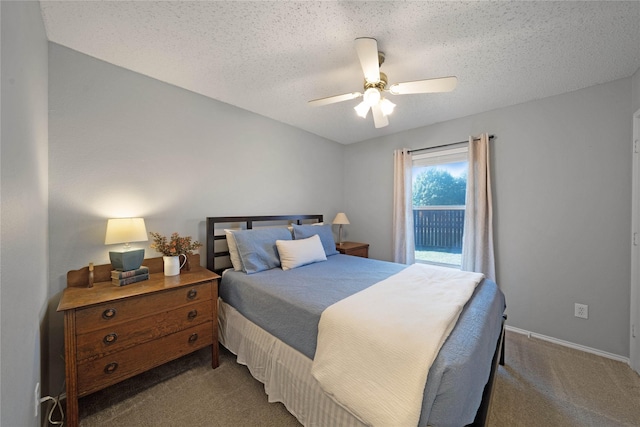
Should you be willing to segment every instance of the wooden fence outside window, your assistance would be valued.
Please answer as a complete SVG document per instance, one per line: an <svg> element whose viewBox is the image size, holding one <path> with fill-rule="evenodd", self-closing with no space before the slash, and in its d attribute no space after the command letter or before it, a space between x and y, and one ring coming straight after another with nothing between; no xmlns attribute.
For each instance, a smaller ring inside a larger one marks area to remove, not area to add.
<svg viewBox="0 0 640 427"><path fill-rule="evenodd" d="M426 206L426 207L413 207L415 250L421 250L442 251L449 252L460 251L462 247L462 241L464 225L465 206Z"/></svg>

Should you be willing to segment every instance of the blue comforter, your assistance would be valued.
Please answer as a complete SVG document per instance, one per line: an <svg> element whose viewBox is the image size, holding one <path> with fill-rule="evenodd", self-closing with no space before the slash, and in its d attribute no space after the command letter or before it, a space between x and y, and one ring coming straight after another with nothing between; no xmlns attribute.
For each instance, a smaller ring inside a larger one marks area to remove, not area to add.
<svg viewBox="0 0 640 427"><path fill-rule="evenodd" d="M334 303L374 284L404 269L406 265L344 255L332 255L325 261L285 271L277 268L250 275L241 272L229 271L223 275L220 286L220 297L235 308L248 319L284 342L312 359L315 355L318 323L323 310ZM423 406L419 425L446 426L460 426L472 423L481 400L484 387L489 377L491 362L501 327L502 316L505 306L504 296L495 283L485 279L477 287L472 297L463 310L456 326L443 346L430 370L423 398Z"/></svg>

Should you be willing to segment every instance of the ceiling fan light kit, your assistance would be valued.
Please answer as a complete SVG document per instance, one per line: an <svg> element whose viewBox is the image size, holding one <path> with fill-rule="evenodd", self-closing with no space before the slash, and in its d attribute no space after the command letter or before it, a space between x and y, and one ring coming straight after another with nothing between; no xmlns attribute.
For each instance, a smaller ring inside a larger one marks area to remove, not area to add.
<svg viewBox="0 0 640 427"><path fill-rule="evenodd" d="M392 114L396 105L392 102L389 100L385 98L381 99L380 104L382 111L385 116Z"/></svg>
<svg viewBox="0 0 640 427"><path fill-rule="evenodd" d="M357 115L361 117L362 118L366 118L369 110L371 106L365 101L363 101L353 108L356 111Z"/></svg>
<svg viewBox="0 0 640 427"><path fill-rule="evenodd" d="M382 96L382 92L386 91L394 95L426 93L447 92L454 90L458 80L454 76L392 84L389 89L385 88L388 82L387 76L379 70L385 59L384 53L378 51L377 41L373 38L356 38L355 41L357 54L365 77L363 93L355 92L311 100L309 104L315 106L321 106L354 99L363 96L363 101L353 108L359 117L366 118L370 108L372 110L375 128L380 128L388 125L387 115L392 114L396 105Z"/></svg>
<svg viewBox="0 0 640 427"><path fill-rule="evenodd" d="M377 88L371 87L367 89L366 89L363 95L364 102L370 107L372 107L375 105L379 102L380 102L381 96L380 92Z"/></svg>

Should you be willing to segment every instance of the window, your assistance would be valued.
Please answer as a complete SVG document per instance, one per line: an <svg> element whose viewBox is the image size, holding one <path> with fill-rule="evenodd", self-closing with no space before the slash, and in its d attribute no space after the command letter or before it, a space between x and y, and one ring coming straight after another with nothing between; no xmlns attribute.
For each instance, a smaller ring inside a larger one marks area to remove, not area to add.
<svg viewBox="0 0 640 427"><path fill-rule="evenodd" d="M468 147L456 147L458 148L434 149L422 154L413 155L412 177L415 254L416 262L420 262L457 267L461 267L462 242L464 227L465 205L468 162L467 157Z"/></svg>

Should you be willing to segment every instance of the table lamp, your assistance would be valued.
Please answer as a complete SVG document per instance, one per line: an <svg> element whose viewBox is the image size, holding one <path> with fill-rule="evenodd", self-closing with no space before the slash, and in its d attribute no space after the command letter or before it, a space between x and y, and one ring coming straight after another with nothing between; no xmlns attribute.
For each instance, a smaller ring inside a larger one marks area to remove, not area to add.
<svg viewBox="0 0 640 427"><path fill-rule="evenodd" d="M345 213L338 213L334 219L332 224L339 224L339 245L342 245L342 228L344 224L350 224L350 223Z"/></svg>
<svg viewBox="0 0 640 427"><path fill-rule="evenodd" d="M144 249L131 249L130 242L148 241L148 237L143 218L119 218L108 220L105 239L105 245L125 243L122 251L110 251L109 255L112 266L115 270L124 271L134 270L140 267L144 259Z"/></svg>

